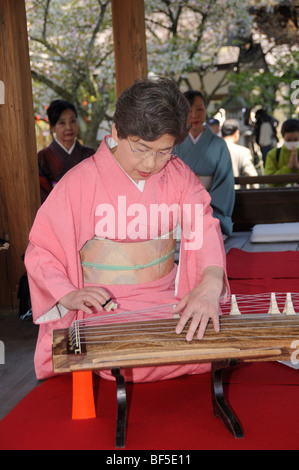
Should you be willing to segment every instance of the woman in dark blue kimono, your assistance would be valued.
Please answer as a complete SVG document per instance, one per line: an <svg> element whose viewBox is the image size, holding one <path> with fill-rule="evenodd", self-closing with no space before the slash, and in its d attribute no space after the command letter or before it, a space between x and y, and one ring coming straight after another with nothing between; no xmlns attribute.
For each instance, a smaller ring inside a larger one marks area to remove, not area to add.
<svg viewBox="0 0 299 470"><path fill-rule="evenodd" d="M231 217L233 211L235 198L234 181L230 154L226 144L223 139L219 137L205 124L206 116L206 107L203 95L198 91L189 90L185 95L192 106L189 117L191 126L189 135L184 142L175 148L176 155L182 159L199 177L211 196L211 204L214 216L219 219L223 235L230 235L232 231L232 221Z"/></svg>

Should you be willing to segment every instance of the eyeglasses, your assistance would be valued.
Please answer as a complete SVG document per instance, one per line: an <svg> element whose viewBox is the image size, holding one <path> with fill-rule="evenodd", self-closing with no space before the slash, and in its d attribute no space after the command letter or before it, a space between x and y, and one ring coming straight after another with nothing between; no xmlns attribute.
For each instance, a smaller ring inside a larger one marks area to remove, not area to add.
<svg viewBox="0 0 299 470"><path fill-rule="evenodd" d="M144 159L148 158L154 155L156 159L160 161L166 161L176 157L176 156L170 153L166 153L161 151L156 152L156 153L150 150L134 149L132 147L129 138L127 138L131 151L136 157Z"/></svg>

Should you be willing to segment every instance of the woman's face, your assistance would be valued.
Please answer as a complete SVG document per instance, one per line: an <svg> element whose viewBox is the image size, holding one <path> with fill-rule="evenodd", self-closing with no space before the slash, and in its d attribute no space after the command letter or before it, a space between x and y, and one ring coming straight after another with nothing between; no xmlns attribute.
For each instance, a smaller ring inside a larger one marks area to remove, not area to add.
<svg viewBox="0 0 299 470"><path fill-rule="evenodd" d="M73 144L77 136L78 132L78 126L77 119L75 114L70 108L62 112L56 124L51 128L52 132L56 134L56 138L65 148L69 149Z"/></svg>
<svg viewBox="0 0 299 470"><path fill-rule="evenodd" d="M299 132L295 131L293 132L289 132L285 133L283 137L286 142L295 142L299 141Z"/></svg>
<svg viewBox="0 0 299 470"><path fill-rule="evenodd" d="M138 137L132 136L125 139L119 139L117 133L115 126L113 125L112 136L118 145L114 153L115 158L129 176L136 182L147 179L151 176L159 172L165 166L169 159L169 155L171 154L175 139L172 135L166 134L154 141L146 141ZM162 152L167 155L161 159L157 158L157 154L160 155L159 152ZM144 156L138 156L138 154L146 152Z"/></svg>
<svg viewBox="0 0 299 470"><path fill-rule="evenodd" d="M190 110L189 117L189 125L191 125L191 127L190 131L193 136L196 137L203 131L206 118L206 110L205 105L203 99L199 96L195 96L193 103Z"/></svg>

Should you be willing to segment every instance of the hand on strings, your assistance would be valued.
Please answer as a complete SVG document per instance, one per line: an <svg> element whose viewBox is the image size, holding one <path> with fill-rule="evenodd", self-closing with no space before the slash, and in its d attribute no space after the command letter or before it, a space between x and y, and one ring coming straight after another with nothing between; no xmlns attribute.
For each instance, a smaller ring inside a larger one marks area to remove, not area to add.
<svg viewBox="0 0 299 470"><path fill-rule="evenodd" d="M185 296L178 304L172 313L178 313L183 312L176 328L176 333L180 334L189 320L191 320L186 336L186 341L192 341L197 329L197 339L202 339L209 321L212 320L215 332L220 332L219 317L219 301L223 286L223 269L215 266L207 268L205 271L202 282Z"/></svg>
<svg viewBox="0 0 299 470"><path fill-rule="evenodd" d="M59 303L69 310L80 310L88 314L94 313L94 308L98 311L103 310L105 304L110 298L110 294L104 289L98 286L90 286L72 291L67 294L61 299L60 299Z"/></svg>

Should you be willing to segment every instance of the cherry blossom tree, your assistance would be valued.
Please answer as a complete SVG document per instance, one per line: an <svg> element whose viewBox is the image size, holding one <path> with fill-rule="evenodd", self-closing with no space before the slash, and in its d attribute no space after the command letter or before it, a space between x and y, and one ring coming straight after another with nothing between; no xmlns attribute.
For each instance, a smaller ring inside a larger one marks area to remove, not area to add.
<svg viewBox="0 0 299 470"><path fill-rule="evenodd" d="M156 73L170 76L179 84L185 83L188 88L190 87L189 74L194 71L198 76L201 89L208 102L224 83L229 72L235 65L227 68L227 74L223 76L212 91L208 91L205 86L204 78L209 71L215 70L219 62L219 53L224 46L240 46L250 34L252 18L249 12L250 0L245 0L241 2L237 0L157 0L145 3L147 16L148 48L148 60L152 71Z"/></svg>
<svg viewBox="0 0 299 470"><path fill-rule="evenodd" d="M232 85L234 94L246 94L246 87L252 87L251 100L258 94L258 102L274 98L278 85L267 86L267 77L262 75L265 71L274 74L276 78L279 61L271 65L270 54L262 47L261 38L257 33L259 25L252 7L260 3L256 0L144 0L146 19L147 51L149 73L171 77L182 88L191 88L190 73L197 74L200 87L209 102L223 85ZM110 122L116 100L111 6L111 0L26 0L35 108L38 114L45 118L45 108L52 99L59 97L67 99L75 104L78 110L83 142L95 147L98 128L105 122ZM240 51L237 61L232 58L218 82L211 88L206 87L205 77L219 67L221 50L229 46L238 47ZM264 77L266 85L256 86L256 82ZM289 55L278 58L283 61Z"/></svg>
<svg viewBox="0 0 299 470"><path fill-rule="evenodd" d="M258 64L257 59L248 66L229 76L232 85L232 95L243 97L248 108L255 107L264 107L268 112L273 113L275 109L279 109L287 117L296 117L298 113L299 77L298 65L299 57L299 40L298 7L290 0L281 1L277 0L252 0L250 11L253 16L252 33L252 38L255 44L259 44L264 59L262 64Z"/></svg>
<svg viewBox="0 0 299 470"><path fill-rule="evenodd" d="M73 102L78 111L80 127L85 144L96 147L96 136L99 125L105 118L109 105L114 98L114 63L110 4L110 0L36 0L26 2L34 98L36 112L43 118L46 116L46 108L52 99L61 98Z"/></svg>

